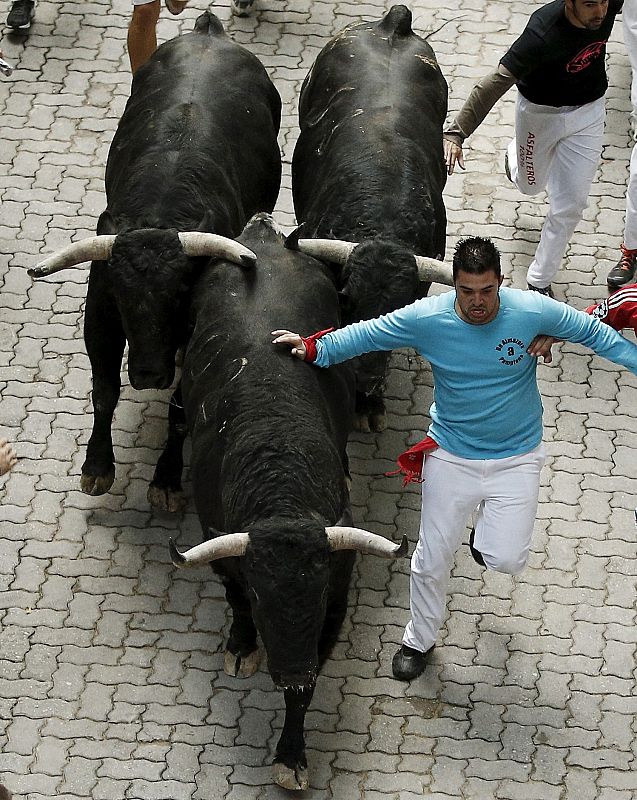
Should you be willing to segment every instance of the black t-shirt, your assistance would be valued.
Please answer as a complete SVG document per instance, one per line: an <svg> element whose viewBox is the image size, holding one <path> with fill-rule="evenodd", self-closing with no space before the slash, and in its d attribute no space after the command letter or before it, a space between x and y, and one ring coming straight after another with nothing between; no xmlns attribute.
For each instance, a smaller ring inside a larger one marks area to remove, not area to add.
<svg viewBox="0 0 637 800"><path fill-rule="evenodd" d="M564 106L579 106L596 100L604 95L608 84L605 68L606 43L611 33L616 15L621 11L623 0L609 0L608 12L604 21L598 30L592 31L572 25L565 17L565 0L555 0L533 12L524 31L499 62L515 76L518 89L524 97L533 103L557 107Z"/></svg>

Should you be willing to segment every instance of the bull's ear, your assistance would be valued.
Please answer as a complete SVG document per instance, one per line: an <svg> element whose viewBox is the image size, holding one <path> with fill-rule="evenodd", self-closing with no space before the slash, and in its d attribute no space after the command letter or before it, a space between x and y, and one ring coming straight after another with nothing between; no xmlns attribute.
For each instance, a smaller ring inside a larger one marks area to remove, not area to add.
<svg viewBox="0 0 637 800"><path fill-rule="evenodd" d="M214 220L212 212L210 209L207 209L202 218L200 222L194 230L201 232L214 232Z"/></svg>
<svg viewBox="0 0 637 800"><path fill-rule="evenodd" d="M103 211L98 220L96 231L98 235L117 235L119 232L114 219L108 208Z"/></svg>
<svg viewBox="0 0 637 800"><path fill-rule="evenodd" d="M339 305L342 313L346 315L350 314L353 310L353 302L346 289L343 289L338 292Z"/></svg>
<svg viewBox="0 0 637 800"><path fill-rule="evenodd" d="M302 223L286 237L284 243L285 249L298 250L298 241L301 236L303 232L304 227L304 223Z"/></svg>

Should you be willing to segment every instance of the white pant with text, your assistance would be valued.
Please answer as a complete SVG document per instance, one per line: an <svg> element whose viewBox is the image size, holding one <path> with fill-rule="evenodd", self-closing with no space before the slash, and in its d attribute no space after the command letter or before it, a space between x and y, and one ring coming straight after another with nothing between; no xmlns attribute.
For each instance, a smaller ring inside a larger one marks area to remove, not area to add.
<svg viewBox="0 0 637 800"><path fill-rule="evenodd" d="M549 211L542 228L540 241L527 274L527 282L540 288L548 286L556 275L568 243L586 207L590 188L602 151L605 111L604 98L579 107L552 107L533 104L518 93L515 123L516 138L509 144L508 155L511 178L521 192L526 195L534 195L546 189L548 195Z"/></svg>
<svg viewBox="0 0 637 800"><path fill-rule="evenodd" d="M631 99L633 108L632 114L634 130L637 126L637 0L626 0L623 7L622 16L624 41L630 60L632 71ZM634 144L630 159L630 174L627 191L626 215L624 237L624 243L628 249L637 249L637 145Z"/></svg>

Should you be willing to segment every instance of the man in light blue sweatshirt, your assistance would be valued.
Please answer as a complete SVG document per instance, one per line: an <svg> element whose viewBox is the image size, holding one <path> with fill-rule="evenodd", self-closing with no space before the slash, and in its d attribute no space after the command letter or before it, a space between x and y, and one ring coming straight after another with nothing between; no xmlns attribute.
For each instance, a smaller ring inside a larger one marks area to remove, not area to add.
<svg viewBox="0 0 637 800"><path fill-rule="evenodd" d="M286 330L273 331L274 343L290 345L295 356L323 368L371 351L411 347L431 363L435 389L428 434L437 447L427 455L423 468L421 527L411 564L410 603L411 617L392 663L394 677L408 681L422 673L433 650L438 631L444 619L447 587L452 563L470 514L477 509L471 544L474 557L487 568L511 574L522 572L527 560L538 501L540 473L545 458L542 442L542 405L536 378L537 357L544 354L543 337L552 337L582 344L637 374L637 346L594 317L538 293L502 287L500 253L490 240L477 237L460 241L453 256L454 292L428 297L376 319L362 321L321 336L305 338Z"/></svg>

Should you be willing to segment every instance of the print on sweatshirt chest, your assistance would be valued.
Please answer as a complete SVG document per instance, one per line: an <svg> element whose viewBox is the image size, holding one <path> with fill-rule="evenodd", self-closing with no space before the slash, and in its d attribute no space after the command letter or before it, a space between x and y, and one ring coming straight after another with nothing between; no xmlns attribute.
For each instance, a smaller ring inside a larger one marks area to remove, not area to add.
<svg viewBox="0 0 637 800"><path fill-rule="evenodd" d="M507 337L502 339L495 349L500 363L506 366L513 366L521 362L526 352L526 344L519 339L514 337Z"/></svg>

